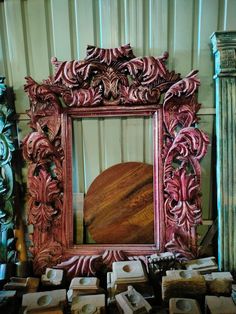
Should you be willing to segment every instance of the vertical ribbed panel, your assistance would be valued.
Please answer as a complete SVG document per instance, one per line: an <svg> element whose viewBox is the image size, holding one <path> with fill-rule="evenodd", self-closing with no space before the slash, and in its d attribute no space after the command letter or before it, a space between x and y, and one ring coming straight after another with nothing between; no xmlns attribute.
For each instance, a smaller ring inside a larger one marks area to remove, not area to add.
<svg viewBox="0 0 236 314"><path fill-rule="evenodd" d="M6 76L11 78L11 82L8 82L8 85L13 85L16 96L16 107L18 112L24 111L28 104L27 98L23 90L24 77L30 73L29 66L29 52L26 47L27 37L25 29L25 9L22 1L8 1L3 3L5 11L6 35L6 43L8 46L8 52L9 64L8 73L6 73Z"/></svg>
<svg viewBox="0 0 236 314"><path fill-rule="evenodd" d="M116 164L123 162L135 161L140 162L153 163L153 145L152 140L153 136L152 117L139 118L131 117L120 118L101 118L97 119L93 118L73 119L73 137L74 141L73 150L73 173L77 175L74 176L74 193L87 192L90 185L97 175L106 169Z"/></svg>
<svg viewBox="0 0 236 314"><path fill-rule="evenodd" d="M5 25L4 20L4 12L3 7L4 6L0 5L0 71L1 75L5 75L7 74L6 57L6 47L5 38L6 34L4 29Z"/></svg>
<svg viewBox="0 0 236 314"><path fill-rule="evenodd" d="M217 148L217 194L218 224L219 229L218 238L218 245L219 265L221 270L228 270L236 273L236 260L235 256L236 242L235 224L236 218L236 157L235 153L236 143L236 122L235 118L236 112L236 67L235 60L236 38L236 31L232 32L217 32L212 36L213 50L215 58L216 102L216 126Z"/></svg>
<svg viewBox="0 0 236 314"><path fill-rule="evenodd" d="M52 20L51 28L52 26L53 50L54 54L58 59L62 60L71 59L72 55L70 29L70 17L69 4L67 0L51 0L51 22ZM38 0L37 3L41 3ZM63 41L63 44L60 42Z"/></svg>
<svg viewBox="0 0 236 314"><path fill-rule="evenodd" d="M218 90L217 95L217 105L216 109L217 121L216 125L217 135L217 184L218 206L219 228L219 264L221 269L235 271L236 267L235 250L236 236L235 232L236 210L236 202L235 198L236 188L236 170L235 147L236 122L235 118L236 110L236 78L217 78L216 86Z"/></svg>

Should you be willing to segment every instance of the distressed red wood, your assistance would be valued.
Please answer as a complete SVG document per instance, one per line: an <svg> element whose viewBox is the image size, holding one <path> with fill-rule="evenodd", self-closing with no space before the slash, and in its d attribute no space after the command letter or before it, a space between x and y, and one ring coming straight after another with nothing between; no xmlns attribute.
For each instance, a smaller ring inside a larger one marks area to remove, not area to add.
<svg viewBox="0 0 236 314"><path fill-rule="evenodd" d="M29 162L28 181L29 198L28 203L29 216L27 221L35 226L32 238L32 249L35 273L40 274L49 266L55 266L67 270L69 276L94 274L103 265L110 267L113 261L136 259L146 260L146 256L158 251L171 250L181 258L190 258L197 255L197 237L196 228L201 222L201 206L200 195L201 175L200 160L205 156L209 139L201 130L196 128L197 112L200 107L195 96L200 83L194 71L181 80L180 75L169 71L164 65L169 53L165 53L160 57L134 57L130 44L114 49L103 49L89 46L85 60L60 62L54 57L52 61L56 73L41 84L36 83L32 78L28 78L25 88L31 103L29 113L32 131L23 141L23 157ZM71 118L76 117L97 117L100 116L153 116L154 162L154 175L153 179L154 193L154 244L121 244L73 245L72 180L72 141L71 137L72 129ZM161 94L164 94L164 103L160 104Z"/></svg>

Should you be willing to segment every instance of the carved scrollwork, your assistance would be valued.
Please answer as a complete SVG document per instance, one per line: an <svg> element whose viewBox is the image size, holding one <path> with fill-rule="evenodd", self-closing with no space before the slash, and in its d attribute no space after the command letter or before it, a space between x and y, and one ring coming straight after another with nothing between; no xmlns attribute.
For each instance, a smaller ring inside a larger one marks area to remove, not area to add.
<svg viewBox="0 0 236 314"><path fill-rule="evenodd" d="M28 204L29 208L28 221L29 223L39 227L42 230L47 230L51 226L52 220L58 218L58 216L62 210L62 193L57 180L53 180L50 174L45 171L44 169L40 169L39 174L30 178L30 184L31 188L30 192L30 196Z"/></svg>
<svg viewBox="0 0 236 314"><path fill-rule="evenodd" d="M147 260L145 256L127 256L124 251L120 250L105 250L102 255L84 255L74 256L56 265L55 268L62 269L66 271L68 278L72 278L78 276L94 276L100 271L104 268L109 269L107 270L112 270L112 263L114 262L134 260L141 260L146 266Z"/></svg>
<svg viewBox="0 0 236 314"><path fill-rule="evenodd" d="M31 122L30 124L33 130L23 141L23 156L29 163L28 182L28 186L33 187L30 190L28 204L29 212L28 221L44 232L51 226L52 219L58 218L61 213L63 205L62 200L63 191L62 186L62 163L64 155L61 145L61 138L60 134L61 122L61 118L60 114L61 110L60 104L57 98L48 88L40 87L31 79L28 79L26 90L29 93L31 101L31 108L28 112Z"/></svg>
<svg viewBox="0 0 236 314"><path fill-rule="evenodd" d="M172 177L168 178L165 182L166 186L165 191L169 196L166 200L165 205L166 213L166 217L168 224L173 225L177 225L184 228L187 232L192 226L196 226L201 223L201 209L197 206L199 202L196 202L196 200L199 196L199 187L196 176L192 174L187 174L185 168L181 168L174 171Z"/></svg>
<svg viewBox="0 0 236 314"><path fill-rule="evenodd" d="M36 275L40 275L44 273L47 267L52 267L59 263L60 263L62 256L62 252L63 252L61 244L56 241L52 239L48 241L47 240L44 244L43 242L40 247L36 247L31 248L31 253L33 253L34 257L33 264L34 268L34 272Z"/></svg>
<svg viewBox="0 0 236 314"><path fill-rule="evenodd" d="M115 262L128 260L128 258L124 251L120 250L105 250L102 256L103 263L105 264L108 269L111 269L112 267L112 263Z"/></svg>
<svg viewBox="0 0 236 314"><path fill-rule="evenodd" d="M180 79L180 75L168 71L164 63L168 56L168 52L159 58L151 57L135 58L130 46L126 45L118 48L110 49L103 49L89 46L87 56L85 60L81 61L74 60L61 62L54 57L51 62L55 67L55 73L53 77L45 81L40 85L35 82L32 78L28 78L25 88L32 102L51 100L55 107L58 103L58 97L62 97L65 104L71 107L111 105L141 105L146 104L159 103L161 93L165 91L174 83Z"/></svg>
<svg viewBox="0 0 236 314"><path fill-rule="evenodd" d="M13 113L13 110L9 108L4 104L0 104L0 158L0 167L1 167L6 164L9 164L12 158L12 152L15 150L12 138L11 131L12 124L10 121L10 119Z"/></svg>
<svg viewBox="0 0 236 314"><path fill-rule="evenodd" d="M43 131L42 131L39 126L39 130L31 133L24 139L23 154L24 158L29 161L31 160L35 163L36 163L48 157L53 154L54 150L54 148L52 144L48 138Z"/></svg>
<svg viewBox="0 0 236 314"><path fill-rule="evenodd" d="M198 121L197 113L200 108L200 104L196 100L195 92L200 84L199 80L196 76L198 71L193 71L188 74L186 78L179 81L171 86L166 93L164 97L163 112L164 110L164 122L167 130L170 135L173 136L176 129L179 126L183 128L189 127Z"/></svg>
<svg viewBox="0 0 236 314"><path fill-rule="evenodd" d="M14 113L13 109L11 107L12 104L9 104L6 95L7 88L4 83L4 79L2 76L0 79L0 223L1 231L6 230L9 228L12 228L13 224L13 187L14 181L12 165L11 166L12 158L12 154L15 149L13 140L12 127L12 117Z"/></svg>
<svg viewBox="0 0 236 314"><path fill-rule="evenodd" d="M60 144L55 141L50 141L50 137L44 133L38 124L38 130L29 134L23 141L23 155L25 159L31 162L29 169L28 184L31 188L30 189L28 205L29 211L28 221L42 230L47 230L51 225L52 220L58 217L62 210L63 204L62 199L63 193L61 184L62 176L62 165L60 159L62 156ZM55 136L51 136L51 138L55 138Z"/></svg>
<svg viewBox="0 0 236 314"><path fill-rule="evenodd" d="M15 196L13 195L15 184L14 185L13 161L13 153L15 149L14 136L14 103L13 91L4 84L4 77L0 77L0 263L5 263L15 261L16 255L15 241L13 233L15 213L14 210L14 200Z"/></svg>
<svg viewBox="0 0 236 314"><path fill-rule="evenodd" d="M193 252L191 248L187 245L186 246L186 242L184 238L180 238L182 237L176 233L175 235L173 232L172 237L168 243L166 245L166 249L169 251L174 253L178 259L183 260L196 258L197 257L196 252Z"/></svg>
<svg viewBox="0 0 236 314"><path fill-rule="evenodd" d="M196 228L202 221L202 215L200 197L201 173L200 160L205 156L209 142L208 136L194 126L197 121L196 114L200 107L196 100L195 93L200 83L196 76L196 71L193 71L184 79L176 83L166 92L163 105L164 117L164 123L167 131L165 137L163 153L164 165L165 218L167 229L166 236L167 240L166 249L177 252L181 252L181 256L185 255L187 257L194 256L196 252L197 241ZM174 236L181 227L183 229L177 240Z"/></svg>
<svg viewBox="0 0 236 314"><path fill-rule="evenodd" d="M135 57L131 48L130 44L126 44L117 48L107 49L97 47L89 45L88 45L87 49L87 53L86 60L96 60L105 63L109 65L113 62L116 62L120 60L129 60Z"/></svg>
<svg viewBox="0 0 236 314"><path fill-rule="evenodd" d="M99 255L81 255L79 256L74 256L69 259L58 264L55 267L59 269L64 269L67 273L67 277L70 278L82 276L95 276L97 271L101 268L102 264L102 257Z"/></svg>
<svg viewBox="0 0 236 314"><path fill-rule="evenodd" d="M164 208L157 209L165 221L161 243L149 250L151 254L157 247L172 251L188 258L193 257L196 253L197 238L196 229L201 222L201 205L200 196L201 174L200 161L206 153L209 140L206 134L196 128L197 115L200 105L197 101L196 94L200 83L197 77L197 71L193 71L181 80L180 75L167 69L165 63L168 57L168 52L159 57L134 57L130 44L112 49L106 49L88 46L87 56L84 60L58 61L55 57L51 60L55 70L54 75L46 80L39 84L31 78L27 78L25 89L31 102L31 106L28 112L32 132L23 141L23 156L29 163L28 181L29 193L29 223L33 223L34 229L32 240L35 245L33 252L35 259L36 269L45 268L48 249L44 247L44 243L50 243L52 237L56 238L58 245L62 247L62 257L57 267L67 269L69 276L89 274L94 274L100 261L104 267L110 268L113 261L139 259L146 263L147 249L142 247L134 253L113 249L107 250L101 255L101 247L94 249L86 248L90 254L79 254L80 249L71 255L71 234L69 230L72 226L72 222L67 222L65 217L67 213L65 209L70 210L65 203L71 196L71 191L66 185L67 178L63 177L67 172L64 160L64 153L68 157L71 153L66 143L65 127L70 123L66 116L72 114L94 116L105 113L109 116L112 111L119 116L119 110L127 115L131 109L133 115L145 113L150 114L157 110L163 111L158 117L162 129L160 141L163 145L161 153L162 161L158 161L163 178L153 178L156 182L160 179L161 199L164 199ZM55 260L59 259L60 253L50 258L49 264L56 265ZM164 104L159 103L164 93ZM4 189L4 184L0 182L0 188ZM41 251L44 257L40 258Z"/></svg>

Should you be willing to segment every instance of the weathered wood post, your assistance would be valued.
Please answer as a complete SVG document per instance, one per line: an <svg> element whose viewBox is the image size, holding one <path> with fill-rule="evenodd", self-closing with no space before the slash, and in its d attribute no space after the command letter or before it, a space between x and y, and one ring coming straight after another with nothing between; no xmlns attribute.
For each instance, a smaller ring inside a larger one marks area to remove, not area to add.
<svg viewBox="0 0 236 314"><path fill-rule="evenodd" d="M226 32L216 32L212 34L211 39L213 47L213 52L215 60L215 73L214 77L215 81L216 124L217 152L217 196L218 218L218 248L219 266L221 270L228 270L236 273L236 230L235 226L236 220L236 31L228 31Z"/></svg>

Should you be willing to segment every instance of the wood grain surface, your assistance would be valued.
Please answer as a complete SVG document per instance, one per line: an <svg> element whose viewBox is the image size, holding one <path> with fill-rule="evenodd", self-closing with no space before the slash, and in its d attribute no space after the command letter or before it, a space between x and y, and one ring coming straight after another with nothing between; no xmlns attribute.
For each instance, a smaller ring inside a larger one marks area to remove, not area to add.
<svg viewBox="0 0 236 314"><path fill-rule="evenodd" d="M153 166L151 165L139 162L127 162L115 165L102 172L93 182L89 188L84 203L84 217L85 225L92 237L97 243L129 244L154 243L154 222L153 199Z"/></svg>

